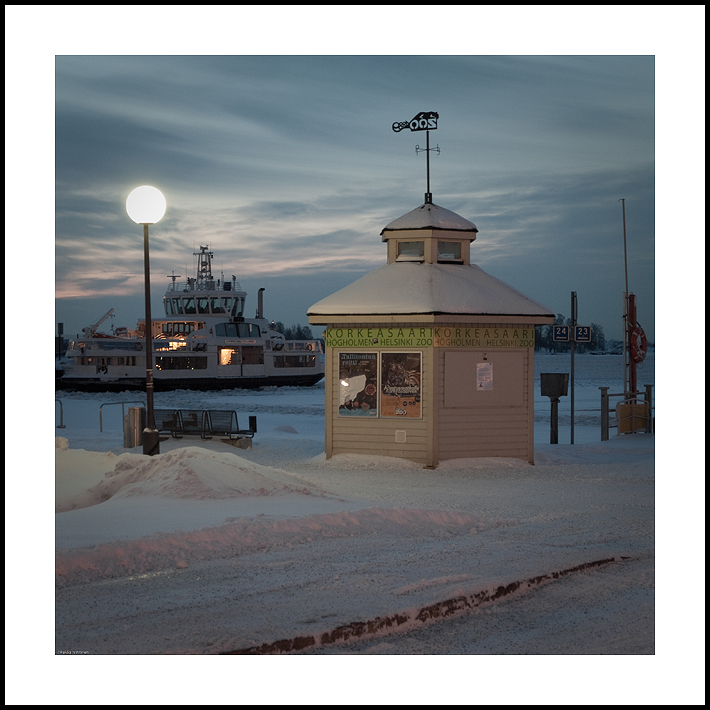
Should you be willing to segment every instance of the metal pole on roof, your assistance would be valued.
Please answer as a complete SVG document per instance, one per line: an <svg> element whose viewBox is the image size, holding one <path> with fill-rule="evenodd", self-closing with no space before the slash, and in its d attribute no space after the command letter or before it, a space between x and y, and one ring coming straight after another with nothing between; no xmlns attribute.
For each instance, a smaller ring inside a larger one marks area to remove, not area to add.
<svg viewBox="0 0 710 710"><path fill-rule="evenodd" d="M629 351L628 344L628 300L629 296L627 258L627 248L625 218L625 199L621 197L622 207L623 235L624 241L624 256L625 278L625 290L623 300L623 363L624 367L623 382L625 395L629 391L628 382L628 369L627 356Z"/></svg>
<svg viewBox="0 0 710 710"><path fill-rule="evenodd" d="M425 198L425 202L431 203L432 199L430 188L430 172L429 149L429 129L426 132L426 149L427 171L427 188Z"/></svg>

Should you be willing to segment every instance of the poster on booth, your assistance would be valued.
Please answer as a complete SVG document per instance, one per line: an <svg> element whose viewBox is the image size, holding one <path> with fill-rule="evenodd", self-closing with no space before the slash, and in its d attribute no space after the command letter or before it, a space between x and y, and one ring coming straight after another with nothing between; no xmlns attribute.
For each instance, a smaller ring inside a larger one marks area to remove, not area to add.
<svg viewBox="0 0 710 710"><path fill-rule="evenodd" d="M421 353L402 353L382 352L381 357L380 403L380 417L397 417L418 418L422 417L421 404Z"/></svg>
<svg viewBox="0 0 710 710"><path fill-rule="evenodd" d="M344 416L377 416L377 353L339 353L339 415Z"/></svg>
<svg viewBox="0 0 710 710"><path fill-rule="evenodd" d="M490 362L480 362L476 364L477 374L477 380L476 389L480 391L488 391L493 390L493 364Z"/></svg>

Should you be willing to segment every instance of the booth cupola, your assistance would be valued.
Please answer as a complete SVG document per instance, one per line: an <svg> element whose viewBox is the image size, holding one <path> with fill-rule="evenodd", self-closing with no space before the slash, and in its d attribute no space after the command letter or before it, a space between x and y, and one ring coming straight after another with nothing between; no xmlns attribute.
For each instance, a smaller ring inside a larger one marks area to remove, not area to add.
<svg viewBox="0 0 710 710"><path fill-rule="evenodd" d="M389 265L398 262L416 262L432 264L441 263L470 265L470 243L476 239L477 229L476 225L457 214L433 203L426 203L389 223L381 232L382 241L387 243L387 261Z"/></svg>

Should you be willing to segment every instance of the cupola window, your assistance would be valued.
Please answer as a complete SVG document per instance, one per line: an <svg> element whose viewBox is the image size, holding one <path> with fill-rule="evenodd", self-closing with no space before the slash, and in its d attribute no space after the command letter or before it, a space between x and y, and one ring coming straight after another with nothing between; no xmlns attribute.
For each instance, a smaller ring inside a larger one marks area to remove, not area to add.
<svg viewBox="0 0 710 710"><path fill-rule="evenodd" d="M456 241L456 242L443 241L439 240L437 243L437 260L440 262L462 262L461 249L461 242Z"/></svg>
<svg viewBox="0 0 710 710"><path fill-rule="evenodd" d="M397 243L397 261L424 261L424 241L401 241Z"/></svg>

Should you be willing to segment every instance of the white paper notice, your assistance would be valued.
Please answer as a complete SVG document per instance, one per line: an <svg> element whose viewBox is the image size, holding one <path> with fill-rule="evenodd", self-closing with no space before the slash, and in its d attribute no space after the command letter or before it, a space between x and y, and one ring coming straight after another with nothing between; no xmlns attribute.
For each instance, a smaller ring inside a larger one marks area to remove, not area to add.
<svg viewBox="0 0 710 710"><path fill-rule="evenodd" d="M477 370L477 383L476 388L478 391L487 390L493 390L493 371L491 362L481 362L476 364Z"/></svg>

